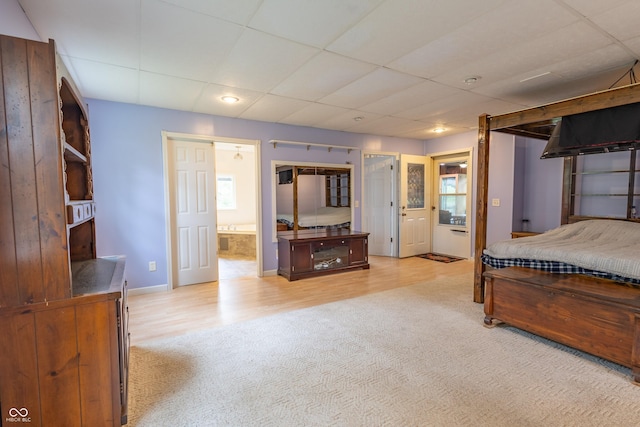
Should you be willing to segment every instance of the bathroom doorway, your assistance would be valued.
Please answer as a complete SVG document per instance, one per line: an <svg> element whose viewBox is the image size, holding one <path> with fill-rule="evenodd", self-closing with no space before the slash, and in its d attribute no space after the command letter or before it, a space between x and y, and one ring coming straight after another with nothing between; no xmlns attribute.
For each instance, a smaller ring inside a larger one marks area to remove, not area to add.
<svg viewBox="0 0 640 427"><path fill-rule="evenodd" d="M231 279L240 277L262 275L259 260L259 225L258 221L259 197L257 162L257 147L253 141L234 140L215 138L217 210L218 267L220 280Z"/></svg>

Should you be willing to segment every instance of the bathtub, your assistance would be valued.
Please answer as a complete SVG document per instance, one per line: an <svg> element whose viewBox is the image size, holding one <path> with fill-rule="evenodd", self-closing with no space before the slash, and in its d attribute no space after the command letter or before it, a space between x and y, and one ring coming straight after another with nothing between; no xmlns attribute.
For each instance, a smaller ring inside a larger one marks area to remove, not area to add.
<svg viewBox="0 0 640 427"><path fill-rule="evenodd" d="M255 236L256 230L256 224L238 224L240 225L232 224L227 224L225 225L218 225L217 230L226 234L254 234Z"/></svg>
<svg viewBox="0 0 640 427"><path fill-rule="evenodd" d="M218 225L218 246L219 256L229 256L250 259L256 259L256 224L226 224L224 225Z"/></svg>

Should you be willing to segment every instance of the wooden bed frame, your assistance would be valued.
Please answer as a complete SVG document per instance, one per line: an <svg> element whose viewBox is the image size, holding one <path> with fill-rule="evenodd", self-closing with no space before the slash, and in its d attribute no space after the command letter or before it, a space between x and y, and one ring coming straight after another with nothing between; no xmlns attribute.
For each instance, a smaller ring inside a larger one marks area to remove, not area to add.
<svg viewBox="0 0 640 427"><path fill-rule="evenodd" d="M640 288L609 280L579 275L549 273L517 267L487 270L480 258L486 246L489 151L490 131L499 131L532 138L548 139L554 125L554 119L564 116L640 102L640 83L508 114L497 116L482 115L479 119L478 163L474 281L474 302L484 303L485 324L489 326L502 322L631 368L634 382L640 384ZM566 198L563 194L561 223L565 224L588 218L573 217ZM573 159L565 158L564 182L567 182Z"/></svg>

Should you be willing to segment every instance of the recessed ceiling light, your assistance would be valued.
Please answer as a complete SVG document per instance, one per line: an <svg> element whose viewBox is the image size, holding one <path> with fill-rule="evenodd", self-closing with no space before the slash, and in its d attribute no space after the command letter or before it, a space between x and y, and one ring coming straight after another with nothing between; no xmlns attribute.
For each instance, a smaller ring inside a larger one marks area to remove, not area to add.
<svg viewBox="0 0 640 427"><path fill-rule="evenodd" d="M433 129L433 132L437 133L441 133L445 132L446 129L441 127L440 127Z"/></svg>
<svg viewBox="0 0 640 427"><path fill-rule="evenodd" d="M231 104L235 103L239 101L239 98L234 96L222 96L221 99L223 101Z"/></svg>
<svg viewBox="0 0 640 427"><path fill-rule="evenodd" d="M463 80L464 83L468 85L471 85L479 81L482 78L479 76L469 76Z"/></svg>

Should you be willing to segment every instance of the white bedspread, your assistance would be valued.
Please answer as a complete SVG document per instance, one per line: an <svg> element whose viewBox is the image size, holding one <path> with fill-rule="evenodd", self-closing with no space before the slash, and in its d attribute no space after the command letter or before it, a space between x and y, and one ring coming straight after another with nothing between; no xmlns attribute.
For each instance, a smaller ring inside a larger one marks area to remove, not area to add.
<svg viewBox="0 0 640 427"><path fill-rule="evenodd" d="M351 220L351 207L321 207L316 210L298 214L298 226L303 227L313 227L338 225L350 222ZM277 213L277 220L284 220L293 225L293 214L283 214Z"/></svg>
<svg viewBox="0 0 640 427"><path fill-rule="evenodd" d="M589 220L562 226L539 235L497 242L485 249L484 253L495 258L519 258L552 261L558 261L594 270L616 274L625 277L640 279L640 224L626 221L608 220Z"/></svg>

